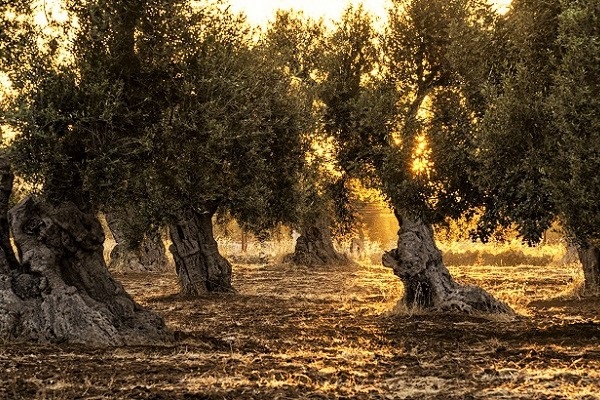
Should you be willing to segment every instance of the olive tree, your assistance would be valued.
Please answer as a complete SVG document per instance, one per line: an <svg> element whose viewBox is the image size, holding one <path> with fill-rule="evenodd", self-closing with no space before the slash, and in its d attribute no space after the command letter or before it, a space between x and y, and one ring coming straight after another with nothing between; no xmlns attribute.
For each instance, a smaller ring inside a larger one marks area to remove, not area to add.
<svg viewBox="0 0 600 400"><path fill-rule="evenodd" d="M301 196L299 183L305 160L305 134L311 130L312 115L303 91L290 77L278 68L271 52L261 43L255 43L252 34L241 19L216 8L211 14L208 24L203 22L207 15L201 15L190 36L182 40L177 53L182 70L172 78L173 100L154 129L156 136L151 163L144 178L151 201L159 207L159 212L169 223L173 257L184 294L198 294L210 291L231 291L231 264L220 255L211 229L214 214L225 212L235 218L245 230L264 236L279 223L295 221Z"/></svg>
<svg viewBox="0 0 600 400"><path fill-rule="evenodd" d="M273 63L268 52L255 45L244 21L219 4L199 7L188 2L123 0L115 2L73 2L66 5L71 17L65 24L54 24L59 34L49 39L32 21L32 9L23 14L28 23L14 29L16 34L27 28L27 45L17 46L22 64L9 62L14 53L3 55L2 69L9 75L17 94L3 110L3 121L19 133L9 149L16 170L36 187L40 196L29 198L11 211L12 228L21 262L3 288L2 331L6 337L18 332L21 337L43 340L61 340L116 344L168 337L161 319L141 309L109 275L102 257L103 236L95 213L136 207L134 216L141 232L150 224L170 224L173 254L184 295L231 290L231 265L220 256L212 232L212 216L219 211L228 211L246 228L263 234L280 221L295 218L298 175L304 162L303 135L312 122L301 92Z"/></svg>
<svg viewBox="0 0 600 400"><path fill-rule="evenodd" d="M15 94L2 106L2 124L10 126L18 134L8 150L15 169L35 186L40 195L26 198L9 212L11 227L20 262L2 275L0 294L0 333L3 339L80 342L101 345L154 342L170 339L162 318L141 308L109 274L103 259L103 232L95 214L109 198L119 194L134 161L143 159L143 146L138 146L151 115L146 99L144 77L152 75L153 71L144 70L136 55L134 39L141 32L136 29L143 8L140 1L66 3L70 18L63 24L54 22L43 28L34 22L34 3L28 2L16 11L3 1L0 15L10 21L8 35L20 39L12 44L11 52L2 52L2 70L10 79Z"/></svg>
<svg viewBox="0 0 600 400"><path fill-rule="evenodd" d="M597 0L561 2L562 9L558 19L558 32L557 45L562 49L549 98L547 102L553 122L558 133L557 138L548 137L546 145L552 155L548 173L550 177L549 185L559 216L572 240L577 246L585 277L585 289L591 293L598 293L600 289L600 210L597 199L600 194L600 181L597 174L600 164L600 5Z"/></svg>
<svg viewBox="0 0 600 400"><path fill-rule="evenodd" d="M597 69L598 12L597 3L590 1L575 2L520 0L513 3L511 12L507 15L505 39L509 50L502 80L489 84L488 109L482 121L480 140L482 169L478 181L483 190L490 194L495 206L487 209L480 232L484 237L494 226L515 223L525 241L533 244L539 241L543 232L557 217L564 227L571 244L577 246L585 277L585 292L596 293L600 284L600 271L597 223L598 214L597 201L598 183L594 178L598 165L596 139L598 92Z"/></svg>
<svg viewBox="0 0 600 400"><path fill-rule="evenodd" d="M407 305L446 311L511 313L510 308L478 287L461 285L452 278L443 263L441 254L434 241L432 224L469 214L483 203L482 195L471 178L477 167L474 123L480 111L481 100L470 85L458 55L464 47L473 47L473 40L480 46L490 47L488 31L496 18L487 3L475 1L394 1L389 14L388 24L381 40L384 71L383 87L388 87L394 97L396 106L391 115L381 114L381 118L391 122L387 131L387 145L382 147L382 153L374 163L383 193L387 196L400 225L398 247L383 255L383 264L393 269L405 285L404 301Z"/></svg>
<svg viewBox="0 0 600 400"><path fill-rule="evenodd" d="M336 156L332 154L331 135L323 126L323 118L324 108L320 97L325 49L331 46L336 49L337 43L333 44L327 40L327 29L322 20L316 20L306 17L303 13L291 10L279 10L264 36L264 44L275 57L281 70L290 76L299 85L303 87L313 105L312 110L314 117L318 122L308 134L307 138L310 145L302 181L302 195L300 220L294 228L300 231L293 253L285 259L299 265L316 266L342 264L350 262L345 256L337 252L333 244L333 237L344 217L347 201L337 201L344 195L339 173Z"/></svg>

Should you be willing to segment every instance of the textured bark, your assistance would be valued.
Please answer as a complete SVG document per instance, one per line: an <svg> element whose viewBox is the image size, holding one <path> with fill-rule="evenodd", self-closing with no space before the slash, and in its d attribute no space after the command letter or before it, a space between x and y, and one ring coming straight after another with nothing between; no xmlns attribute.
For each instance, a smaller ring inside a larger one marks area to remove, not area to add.
<svg viewBox="0 0 600 400"><path fill-rule="evenodd" d="M421 220L410 218L404 215L397 214L400 226L399 238L397 248L385 253L382 259L383 265L393 269L395 274L401 279L404 285L404 294L403 301L407 307L433 310L441 312L455 312L471 314L482 313L499 313L514 314L509 306L499 301L479 287L459 284L450 275L449 271L443 263L441 251L435 245L432 227L426 224Z"/></svg>
<svg viewBox="0 0 600 400"><path fill-rule="evenodd" d="M583 268L584 276L584 293L594 295L600 293L600 248L591 245L586 246L582 246L577 249L578 255Z"/></svg>
<svg viewBox="0 0 600 400"><path fill-rule="evenodd" d="M337 252L334 247L329 226L325 224L314 224L302 228L301 233L296 242L294 253L286 257L286 261L299 265L314 267L312 266L338 265L345 264L350 262L346 256Z"/></svg>
<svg viewBox="0 0 600 400"><path fill-rule="evenodd" d="M573 264L579 262L577 261L581 261L579 255L579 250L577 246L573 244L569 243L568 242L567 247L567 248L565 253L559 262L559 264L563 265L568 264Z"/></svg>
<svg viewBox="0 0 600 400"><path fill-rule="evenodd" d="M217 242L214 238L212 220L213 213L198 213L190 210L179 222L170 226L170 235L172 242L170 249L174 259L176 271L180 282L181 294L192 296L203 294L209 292L233 292L231 284L232 266L225 258L220 255Z"/></svg>
<svg viewBox="0 0 600 400"><path fill-rule="evenodd" d="M0 274L0 340L23 340L45 342L64 342L97 345L148 344L168 341L170 337L161 318L154 314L141 308L109 274L103 258L103 247L104 235L100 224L95 215L82 212L71 203L55 207L29 197L10 210L10 222L22 265L10 274Z"/></svg>
<svg viewBox="0 0 600 400"><path fill-rule="evenodd" d="M127 222L123 220L115 214L109 214L105 215L108 226L116 243L110 254L109 269L113 271L122 272L159 272L169 270L169 263L166 254L166 250L163 242L161 233L159 229L152 229L145 233L141 241L136 244L131 244L124 233L123 224Z"/></svg>
<svg viewBox="0 0 600 400"><path fill-rule="evenodd" d="M4 157L0 157L0 254L0 273L6 273L17 268L19 264L16 258L10 242L10 231L8 219L8 215L9 201L12 190L14 178L8 160Z"/></svg>

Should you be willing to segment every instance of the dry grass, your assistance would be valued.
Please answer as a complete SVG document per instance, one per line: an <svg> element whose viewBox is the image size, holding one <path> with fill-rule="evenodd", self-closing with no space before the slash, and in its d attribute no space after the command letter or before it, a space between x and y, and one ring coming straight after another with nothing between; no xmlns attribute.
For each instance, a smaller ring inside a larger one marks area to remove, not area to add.
<svg viewBox="0 0 600 400"><path fill-rule="evenodd" d="M170 274L133 274L117 276L139 302L163 315L169 327L176 332L177 342L169 346L93 349L64 345L60 346L7 344L0 346L0 398L14 399L358 399L597 399L600 392L600 322L598 298L556 298L560 294L572 289L581 277L577 266L454 266L449 269L459 281L481 285L516 308L522 315L514 320L448 317L423 314L391 313L402 294L402 285L389 269L372 264L330 268L309 268L267 263L234 265L235 295L210 295L195 299L178 298L176 278Z"/></svg>

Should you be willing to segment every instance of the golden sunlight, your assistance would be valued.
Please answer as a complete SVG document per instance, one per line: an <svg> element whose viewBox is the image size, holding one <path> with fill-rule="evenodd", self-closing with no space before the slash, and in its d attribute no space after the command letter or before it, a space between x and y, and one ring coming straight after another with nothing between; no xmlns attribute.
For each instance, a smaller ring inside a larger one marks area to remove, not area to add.
<svg viewBox="0 0 600 400"><path fill-rule="evenodd" d="M65 22L68 18L68 14L66 10L62 7L62 1L58 0L39 0L34 3L36 11L34 18L34 20L38 25L42 26L46 26L50 24L50 22L55 22L60 23Z"/></svg>
<svg viewBox="0 0 600 400"><path fill-rule="evenodd" d="M278 9L295 9L303 12L308 16L314 18L323 18L326 22L339 19L344 9L348 7L350 4L355 5L362 3L366 9L378 19L380 23L386 19L387 11L391 4L391 0L329 0L325 1L321 0L257 0L253 1L243 0L229 0L233 11L236 12L243 12L247 17L249 22L254 25L264 27L271 20ZM512 0L489 0L498 13L505 14L508 10Z"/></svg>
<svg viewBox="0 0 600 400"><path fill-rule="evenodd" d="M433 163L431 160L431 149L428 145L427 139L425 135L420 135L416 137L416 141L412 156L412 161L411 170L415 176L424 176L428 178L433 167Z"/></svg>
<svg viewBox="0 0 600 400"><path fill-rule="evenodd" d="M271 20L278 9L294 9L304 12L307 16L318 19L322 18L327 22L339 19L344 9L351 5L363 4L366 9L381 23L386 20L387 10L391 4L391 0L324 0L257 0L253 1L243 0L228 0L233 12L243 12L247 17L249 22L253 25L264 27ZM69 17L61 5L62 0L37 0L36 5L39 11L36 13L35 20L41 26L49 25L49 21L63 22ZM505 14L508 10L512 0L488 0L500 14Z"/></svg>
<svg viewBox="0 0 600 400"><path fill-rule="evenodd" d="M305 0L301 1L295 0L256 0L251 2L247 0L229 0L234 12L244 12L252 25L264 26L271 20L278 9L293 9L304 12L306 16L317 19L322 17L326 22L339 19L342 13L350 4L357 5L361 3L359 0ZM384 19L390 3L390 0L367 0L362 2L368 11L378 18Z"/></svg>
<svg viewBox="0 0 600 400"><path fill-rule="evenodd" d="M498 14L505 14L509 11L512 0L490 0L490 2L493 6Z"/></svg>

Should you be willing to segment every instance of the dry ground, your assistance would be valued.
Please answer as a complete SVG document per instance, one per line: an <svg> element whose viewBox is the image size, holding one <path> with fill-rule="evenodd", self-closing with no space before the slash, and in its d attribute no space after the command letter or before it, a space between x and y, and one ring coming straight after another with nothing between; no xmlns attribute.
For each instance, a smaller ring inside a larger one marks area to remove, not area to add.
<svg viewBox="0 0 600 400"><path fill-rule="evenodd" d="M482 285L515 307L522 315L514 320L447 317L392 311L401 294L402 286L389 270L378 266L357 266L315 270L284 265L235 265L234 284L238 291L236 295L213 295L195 299L177 297L177 284L172 274L151 275L145 274L117 276L139 302L164 316L170 328L176 331L177 343L161 347L129 347L94 349L71 346L0 345L0 398L17 399L105 399L459 399L600 399L600 332L599 299L571 300L549 300L570 287L577 278L577 269L558 267L458 267L451 270L459 280Z"/></svg>

